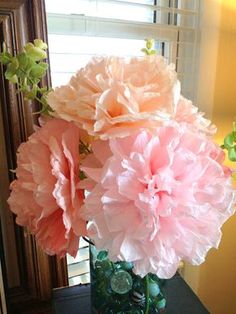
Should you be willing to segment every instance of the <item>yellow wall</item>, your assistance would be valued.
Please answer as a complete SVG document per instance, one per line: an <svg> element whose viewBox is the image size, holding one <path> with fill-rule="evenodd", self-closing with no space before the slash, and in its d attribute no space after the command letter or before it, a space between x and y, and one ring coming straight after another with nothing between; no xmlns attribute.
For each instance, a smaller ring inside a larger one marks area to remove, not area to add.
<svg viewBox="0 0 236 314"><path fill-rule="evenodd" d="M199 94L198 103L205 103L207 113L210 114L213 121L218 127L218 133L216 139L219 143L222 143L223 138L231 129L233 119L236 118L236 0L219 0L212 1L208 0L204 0L205 6L203 13L204 14L202 34L202 44L201 53ZM223 225L223 234L222 241L218 250L211 250L204 264L195 268L187 266L185 270L185 278L196 292L212 314L236 314L236 215ZM206 6L212 6L216 11L207 10ZM206 75L204 79L204 72Z"/></svg>
<svg viewBox="0 0 236 314"><path fill-rule="evenodd" d="M217 67L215 85L215 95L214 100L213 115L218 119L219 114L223 114L224 117L228 115L235 116L236 114L236 0L222 0L221 11L220 28L219 39L218 52Z"/></svg>

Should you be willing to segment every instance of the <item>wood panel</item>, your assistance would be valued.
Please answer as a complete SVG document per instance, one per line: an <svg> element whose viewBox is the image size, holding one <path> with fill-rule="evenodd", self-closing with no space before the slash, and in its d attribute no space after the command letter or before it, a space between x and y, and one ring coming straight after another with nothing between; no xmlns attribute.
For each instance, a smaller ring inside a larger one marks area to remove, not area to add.
<svg viewBox="0 0 236 314"><path fill-rule="evenodd" d="M5 232L2 237L5 238L5 256L14 256L13 252L17 251L16 258L12 264L14 269L12 271L19 275L19 279L10 283L8 271L8 291L7 291L9 303L16 313L25 313L22 309L29 307L32 302L37 303L43 300L46 301L50 299L52 288L68 285L66 261L57 259L56 257L49 257L37 246L33 237L24 229L15 225L13 217L7 209L6 200L9 194L8 183L14 179L14 174L7 170L16 168L16 152L18 147L21 142L26 140L29 135L33 132L33 124L37 122L37 117L31 113L39 109L37 103L28 104L18 92L13 85L8 83L4 78L4 69L1 65L0 70L0 94L1 116L3 121L2 136L2 145L1 150L4 155L6 167L1 169L0 183L1 191L0 215ZM0 42L5 41L10 50L14 53L20 51L26 42L31 41L36 38L42 38L45 42L47 39L47 33L44 0L26 0L4 1L0 1ZM49 74L41 84L50 84ZM16 308L20 303L21 309ZM11 229L14 232L7 232ZM12 287L13 283L17 286ZM6 220L8 226L6 229Z"/></svg>

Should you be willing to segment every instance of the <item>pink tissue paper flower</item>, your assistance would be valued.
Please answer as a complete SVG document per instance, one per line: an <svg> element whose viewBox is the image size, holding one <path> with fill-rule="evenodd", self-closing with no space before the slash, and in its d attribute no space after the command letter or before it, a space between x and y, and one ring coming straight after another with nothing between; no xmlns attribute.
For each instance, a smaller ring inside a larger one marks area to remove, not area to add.
<svg viewBox="0 0 236 314"><path fill-rule="evenodd" d="M196 107L192 106L191 102L180 99L180 84L173 64L168 65L164 57L157 55L151 56L125 58L119 57L95 57L71 79L67 85L57 88L48 95L48 101L51 107L54 109L57 116L68 121L74 121L87 130L89 134L98 136L104 139L117 136L122 137L128 135L141 128L152 128L162 124L178 116L176 119L191 123L193 120L195 126L200 128L203 132L211 133L215 130L209 127L209 121L204 119L197 111Z"/></svg>
<svg viewBox="0 0 236 314"><path fill-rule="evenodd" d="M176 126L164 126L157 129L155 134L144 130L127 137L94 142L92 147L94 155L89 156L84 162L82 168L88 178L80 184L90 192L85 200L83 211L85 218L91 220L88 229L88 233L98 249L107 249L109 253L109 258L114 261L120 260L134 263L134 272L143 277L149 272L154 273L161 278L169 278L174 275L181 259L197 265L203 262L208 251L213 247L217 248L221 238L221 226L234 212L235 193L232 186L230 169L223 166L224 154L220 147L216 145L204 135L184 124Z"/></svg>
<svg viewBox="0 0 236 314"><path fill-rule="evenodd" d="M28 141L21 144L18 150L17 159L16 180L12 182L11 187L12 191L8 202L12 211L17 215L16 221L19 225L28 227L30 231L34 234L39 245L50 255L57 254L63 257L67 252L73 256L77 253L80 236L86 234L86 222L80 217L80 209L83 199L83 191L78 188L79 180L79 129L75 124L65 121L57 119L53 119L44 122L42 127L37 129L35 133L29 137Z"/></svg>
<svg viewBox="0 0 236 314"><path fill-rule="evenodd" d="M103 138L115 136L123 136L129 134L133 129L141 127L150 127L152 122L159 122L168 119L176 110L176 105L179 99L180 88L176 73L173 65L168 65L163 57L159 56L147 56L143 57L121 58L123 57L95 57L70 80L69 84L56 89L48 95L48 101L50 105L55 111L57 116L63 119L76 122L85 129L92 135L97 135Z"/></svg>
<svg viewBox="0 0 236 314"><path fill-rule="evenodd" d="M175 121L180 122L184 122L189 124L194 127L198 130L209 135L213 135L215 134L217 130L216 126L212 124L210 120L209 120L203 117L205 113L201 112L199 112L197 107L193 105L191 101L187 99L182 96L181 95L176 109L176 113L174 117Z"/></svg>

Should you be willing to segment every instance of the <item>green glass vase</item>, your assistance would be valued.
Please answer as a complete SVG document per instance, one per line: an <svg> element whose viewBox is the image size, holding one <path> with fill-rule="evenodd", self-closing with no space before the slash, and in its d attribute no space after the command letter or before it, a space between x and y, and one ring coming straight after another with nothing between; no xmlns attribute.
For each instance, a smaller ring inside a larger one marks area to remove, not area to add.
<svg viewBox="0 0 236 314"><path fill-rule="evenodd" d="M118 262L114 263L109 260L107 252L103 251L98 252L94 246L90 246L91 291L92 297L92 313L101 314L145 314L164 313L165 309L166 301L161 291L163 285L165 281L159 279L155 274L149 274L142 278L132 272L133 264L126 262Z"/></svg>

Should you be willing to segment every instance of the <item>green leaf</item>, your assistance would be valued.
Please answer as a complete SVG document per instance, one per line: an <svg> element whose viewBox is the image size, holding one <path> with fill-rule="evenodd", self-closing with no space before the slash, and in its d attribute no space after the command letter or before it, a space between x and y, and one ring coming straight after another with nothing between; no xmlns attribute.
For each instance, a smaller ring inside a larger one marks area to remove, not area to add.
<svg viewBox="0 0 236 314"><path fill-rule="evenodd" d="M38 90L43 94L46 94L50 91L52 91L52 89L47 89L47 87L43 87Z"/></svg>
<svg viewBox="0 0 236 314"><path fill-rule="evenodd" d="M154 39L146 39L146 48L149 50L153 48L154 43Z"/></svg>
<svg viewBox="0 0 236 314"><path fill-rule="evenodd" d="M16 81L17 72L18 66L19 68L19 63L17 59L17 58L13 57L11 62L7 65L7 69L5 73L5 75L6 79L11 80L12 80L13 76L14 76L13 82L14 81Z"/></svg>
<svg viewBox="0 0 236 314"><path fill-rule="evenodd" d="M48 87L40 88L38 85L41 79L45 74L48 68L48 64L42 60L47 57L46 51L47 46L41 39L37 39L32 43L27 43L24 48L23 52L18 53L15 57L8 53L4 44L3 47L3 51L0 55L0 62L7 65L7 69L5 72L5 76L10 82L18 84L18 92L22 92L25 99L36 100L41 104L41 110L36 114L43 113L49 115L53 112L52 108L48 104L47 99L47 95L51 89L46 88Z"/></svg>
<svg viewBox="0 0 236 314"><path fill-rule="evenodd" d="M46 43L45 43L40 39L35 39L34 41L34 45L39 48L43 50L46 50L48 47Z"/></svg>
<svg viewBox="0 0 236 314"><path fill-rule="evenodd" d="M224 146L228 149L232 147L234 143L234 137L233 133L231 133L227 135L224 140Z"/></svg>
<svg viewBox="0 0 236 314"><path fill-rule="evenodd" d="M142 48L141 51L142 52L147 55L148 55L148 49L146 48Z"/></svg>
<svg viewBox="0 0 236 314"><path fill-rule="evenodd" d="M38 47L35 47L32 43L28 43L24 48L26 53L34 60L37 61L39 61L46 58L47 56L46 52Z"/></svg>
<svg viewBox="0 0 236 314"><path fill-rule="evenodd" d="M40 80L39 78L35 78L31 76L30 75L27 79L27 83L29 86L33 84L37 84L41 81Z"/></svg>
<svg viewBox="0 0 236 314"><path fill-rule="evenodd" d="M18 79L17 75L13 75L9 80L10 82L14 84L18 83Z"/></svg>
<svg viewBox="0 0 236 314"><path fill-rule="evenodd" d="M1 61L3 65L5 65L9 63L10 61L11 63L12 56L11 54L7 52L3 52L0 56L0 63Z"/></svg>
<svg viewBox="0 0 236 314"><path fill-rule="evenodd" d="M48 67L46 63L38 63L40 64L35 64L31 69L29 73L30 76L34 79L40 78L44 76Z"/></svg>
<svg viewBox="0 0 236 314"><path fill-rule="evenodd" d="M154 49L154 45L155 41L152 39L145 39L146 43L146 47L140 50L147 55L154 55L158 52Z"/></svg>
<svg viewBox="0 0 236 314"><path fill-rule="evenodd" d="M16 71L19 67L19 63L17 58L15 57L14 56L11 60L11 62L8 66L8 69L13 72L13 71L16 72Z"/></svg>
<svg viewBox="0 0 236 314"><path fill-rule="evenodd" d="M39 65L46 70L48 69L48 63L44 62L40 62Z"/></svg>
<svg viewBox="0 0 236 314"><path fill-rule="evenodd" d="M234 147L230 148L229 148L228 152L228 156L231 161L236 162L236 144Z"/></svg>
<svg viewBox="0 0 236 314"><path fill-rule="evenodd" d="M31 68L32 67L34 66L35 62L24 52L17 55L17 57L19 64L20 69L23 70L23 74L26 75L27 75L27 73Z"/></svg>
<svg viewBox="0 0 236 314"><path fill-rule="evenodd" d="M151 50L150 52L149 50L149 55L153 55L157 54L157 51L155 50Z"/></svg>
<svg viewBox="0 0 236 314"><path fill-rule="evenodd" d="M5 73L5 78L8 80L10 80L15 74L16 76L15 71L11 71L10 67L9 69L8 67Z"/></svg>

